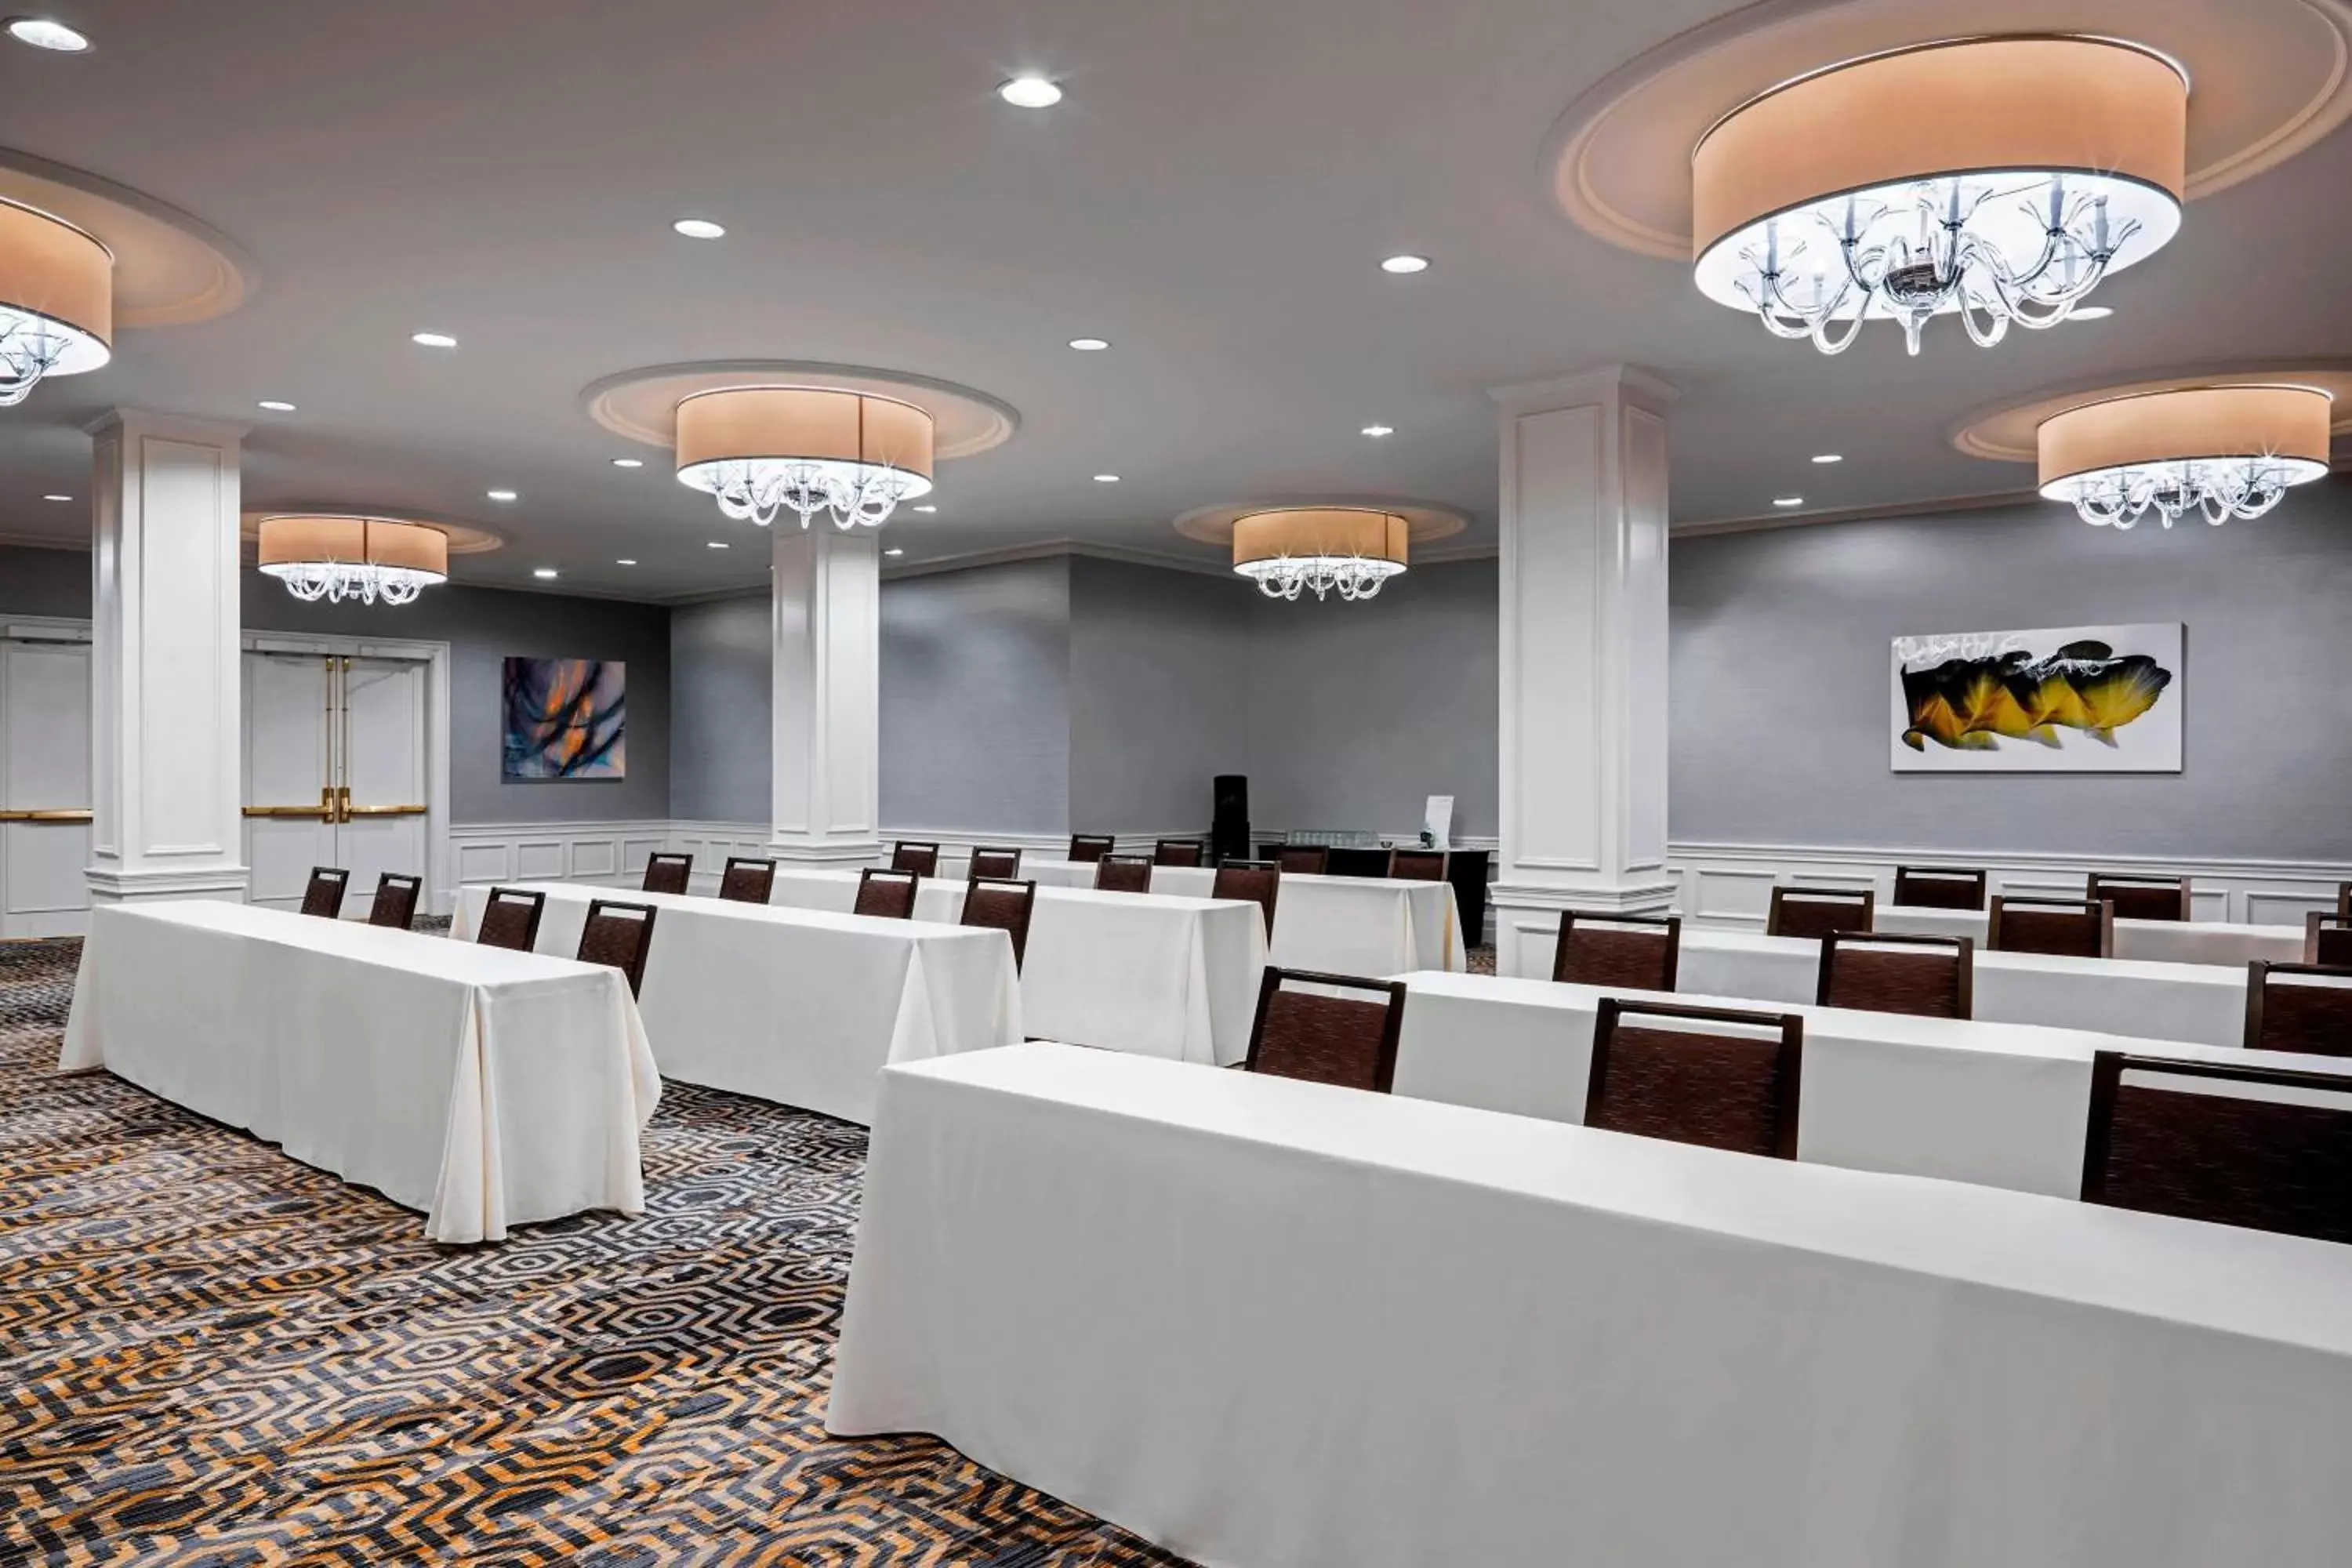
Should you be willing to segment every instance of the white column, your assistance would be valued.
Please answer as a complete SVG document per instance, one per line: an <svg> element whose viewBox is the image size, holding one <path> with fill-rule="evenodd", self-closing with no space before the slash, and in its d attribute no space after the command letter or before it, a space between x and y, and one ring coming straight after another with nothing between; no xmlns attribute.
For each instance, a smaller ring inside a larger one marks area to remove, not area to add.
<svg viewBox="0 0 2352 1568"><path fill-rule="evenodd" d="M1631 367L1618 366L1551 383L1494 391L1501 413L1499 873L1495 891L1499 973L1548 975L1559 910L1575 908L1634 912L1666 909L1676 890L1667 870L1667 412L1675 392L1661 379Z"/></svg>
<svg viewBox="0 0 2352 1568"><path fill-rule="evenodd" d="M871 530L844 532L821 521L806 531L782 523L775 529L772 593L773 652L773 821L771 849L780 858L808 861L868 862L878 856L878 542Z"/></svg>
<svg viewBox="0 0 2352 1568"><path fill-rule="evenodd" d="M96 446L92 703L93 858L86 875L94 904L198 898L244 899L248 885L241 842L240 558L240 427L119 409L89 427Z"/></svg>

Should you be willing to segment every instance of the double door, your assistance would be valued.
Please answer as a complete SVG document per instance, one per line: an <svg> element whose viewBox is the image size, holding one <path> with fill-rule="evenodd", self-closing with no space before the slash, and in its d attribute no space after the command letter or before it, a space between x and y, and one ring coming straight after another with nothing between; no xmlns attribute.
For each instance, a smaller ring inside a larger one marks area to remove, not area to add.
<svg viewBox="0 0 2352 1568"><path fill-rule="evenodd" d="M0 638L0 939L77 934L85 928L89 895L86 874L91 857L90 643L84 629L62 626L57 629L11 627Z"/></svg>
<svg viewBox="0 0 2352 1568"><path fill-rule="evenodd" d="M351 871L345 916L365 918L382 872L425 875L429 850L426 760L430 664L425 658L258 648L244 655L246 854L253 902L284 909L299 908L312 867L336 866Z"/></svg>

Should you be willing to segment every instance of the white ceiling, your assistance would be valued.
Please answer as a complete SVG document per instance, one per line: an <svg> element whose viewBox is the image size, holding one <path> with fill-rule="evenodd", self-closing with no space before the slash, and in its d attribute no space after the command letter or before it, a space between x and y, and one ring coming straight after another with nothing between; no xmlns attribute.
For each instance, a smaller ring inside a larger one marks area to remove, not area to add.
<svg viewBox="0 0 2352 1568"><path fill-rule="evenodd" d="M937 517L905 517L889 531L910 562L1067 538L1207 559L1169 520L1206 504L1322 492L1425 498L1471 511L1470 545L1493 540L1495 421L1484 390L1626 359L1680 383L1672 483L1678 522L1757 515L1790 492L1824 510L1876 507L2025 488L2029 471L1958 454L1946 432L1979 405L2055 384L2214 359L2282 359L2352 352L2352 132L2191 209L2179 242L2102 290L2116 315L1979 352L1945 322L1912 361L1891 328L1830 361L1703 300L1682 267L1615 249L1571 226L1546 189L1545 136L1565 105L1610 69L1732 6L1724 0L1189 0L1156 5L1082 0L675 0L629 5L563 1L59 0L45 8L96 40L89 56L54 57L0 41L0 144L95 173L189 211L235 239L261 269L255 299L205 325L125 331L108 371L47 385L0 421L0 535L78 534L89 484L85 422L115 404L251 422L247 503L404 510L498 528L511 547L457 563L459 580L520 585L551 564L564 588L660 598L761 582L765 542L582 411L582 388L633 366L747 356L863 363L971 384L1017 407L1023 426L1006 446L941 468ZM1055 75L1069 96L1049 111L1012 110L992 89L1024 68ZM668 226L688 214L724 222L724 241L683 240ZM1376 264L1398 250L1431 256L1428 273L1395 279ZM420 328L457 334L456 353L412 346ZM1066 349L1081 334L1112 339L1108 353Z"/></svg>

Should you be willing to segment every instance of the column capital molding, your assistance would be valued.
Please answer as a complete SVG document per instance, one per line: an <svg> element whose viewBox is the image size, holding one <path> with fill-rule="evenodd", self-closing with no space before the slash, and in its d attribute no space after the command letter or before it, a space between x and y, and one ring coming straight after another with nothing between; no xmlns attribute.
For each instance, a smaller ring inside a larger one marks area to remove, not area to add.
<svg viewBox="0 0 2352 1568"><path fill-rule="evenodd" d="M1662 375L1636 365L1619 363L1561 377L1529 383L1487 388L1487 395L1507 414L1517 415L1614 401L1629 402L1662 414L1681 397L1681 388Z"/></svg>
<svg viewBox="0 0 2352 1568"><path fill-rule="evenodd" d="M117 429L199 444L235 447L250 433L251 426L117 406L88 423L81 428L95 439Z"/></svg>

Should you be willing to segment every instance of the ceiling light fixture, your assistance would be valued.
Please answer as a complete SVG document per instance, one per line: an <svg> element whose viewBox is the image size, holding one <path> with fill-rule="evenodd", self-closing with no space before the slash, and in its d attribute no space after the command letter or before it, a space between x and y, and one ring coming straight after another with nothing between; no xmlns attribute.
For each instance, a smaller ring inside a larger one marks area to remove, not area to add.
<svg viewBox="0 0 2352 1568"><path fill-rule="evenodd" d="M406 605L415 599L422 588L447 581L447 538L440 530L416 523L359 517L291 515L266 517L259 522L257 545L259 571L283 582L295 597L307 603L323 598L332 604L353 597L366 604Z"/></svg>
<svg viewBox="0 0 2352 1568"><path fill-rule="evenodd" d="M486 492L487 498L493 501L502 503L512 503L519 500L519 493L511 489L493 489Z"/></svg>
<svg viewBox="0 0 2352 1568"><path fill-rule="evenodd" d="M2078 321L2092 321L2110 318L2113 313L2112 308L2101 305L2077 307L2069 313L2069 320Z"/></svg>
<svg viewBox="0 0 2352 1568"><path fill-rule="evenodd" d="M296 411L297 405L290 402L273 399L265 399L258 402L257 406L262 410L278 413L290 413Z"/></svg>
<svg viewBox="0 0 2352 1568"><path fill-rule="evenodd" d="M1393 427L1383 425L1377 424L1362 427L1360 434L1365 437L1374 438L1385 438L1394 433Z"/></svg>
<svg viewBox="0 0 2352 1568"><path fill-rule="evenodd" d="M452 335L430 331L413 332L411 341L417 345L438 349L455 349L457 345L457 340Z"/></svg>
<svg viewBox="0 0 2352 1568"><path fill-rule="evenodd" d="M1069 340L1068 345L1071 349L1082 352L1099 352L1108 350L1111 345L1108 340L1088 337L1081 337Z"/></svg>
<svg viewBox="0 0 2352 1568"><path fill-rule="evenodd" d="M614 467L625 469L636 469L644 467L644 460L632 458L616 458L610 460Z"/></svg>
<svg viewBox="0 0 2352 1568"><path fill-rule="evenodd" d="M534 568L533 574L535 578L542 580L553 580L559 577L559 572L556 568Z"/></svg>
<svg viewBox="0 0 2352 1568"><path fill-rule="evenodd" d="M1041 109L1057 104L1065 95L1058 85L1044 76L1032 73L1015 77L999 85L998 94L1005 101L1017 107Z"/></svg>
<svg viewBox="0 0 2352 1568"><path fill-rule="evenodd" d="M1111 473L1099 473L1092 476L1095 482L1105 484L1115 484L1120 482L1121 476Z"/></svg>
<svg viewBox="0 0 2352 1568"><path fill-rule="evenodd" d="M681 483L713 494L723 515L765 527L788 510L807 528L818 514L829 512L839 529L881 526L901 501L921 497L932 489L934 424L930 414L910 404L875 395L814 387L754 386L719 389L689 395L677 405L677 477Z"/></svg>
<svg viewBox="0 0 2352 1568"><path fill-rule="evenodd" d="M1810 460L1816 465L1829 465L1840 463L1844 459L1841 454L1826 453L1813 456Z"/></svg>
<svg viewBox="0 0 2352 1568"><path fill-rule="evenodd" d="M934 514L940 510L935 504L922 504L915 506L911 509L914 512L927 514Z"/></svg>
<svg viewBox="0 0 2352 1568"><path fill-rule="evenodd" d="M2259 517L2278 504L2287 488L2321 479L2328 470L2332 396L2319 388L2287 385L2242 385L2160 391L2109 398L2068 409L2042 422L2036 432L2042 496L2073 503L2084 521L2127 531L2152 510L2167 530L2185 516L2200 512L2211 525Z"/></svg>
<svg viewBox="0 0 2352 1568"><path fill-rule="evenodd" d="M1772 503L1776 508L1791 509L1801 507L1804 503L1804 499L1799 496L1775 498Z"/></svg>
<svg viewBox="0 0 2352 1568"><path fill-rule="evenodd" d="M730 547L728 542L720 541L711 541L707 542L707 548L714 550L725 550Z"/></svg>
<svg viewBox="0 0 2352 1568"><path fill-rule="evenodd" d="M627 567L634 567L639 563L635 558L620 558L615 561L616 565Z"/></svg>
<svg viewBox="0 0 2352 1568"><path fill-rule="evenodd" d="M1322 508L1265 511L1244 515L1234 523L1233 553L1235 573L1254 579L1265 596L1296 601L1304 591L1312 591L1318 600L1334 592L1349 602L1375 596L1388 578L1402 574L1407 567L1409 524L1402 516L1370 509Z"/></svg>
<svg viewBox="0 0 2352 1568"><path fill-rule="evenodd" d="M1793 79L1735 109L1703 135L1692 156L1697 288L1712 300L1757 314L1773 336L1809 339L1825 354L1843 352L1871 318L1899 321L1913 355L1930 318L1955 312L1979 346L1998 344L2011 324L2039 331L2060 323L2106 275L2151 256L2176 235L2185 179L2188 79L2175 61L2130 42L2088 37L2022 36L1948 40L1869 56Z"/></svg>
<svg viewBox="0 0 2352 1568"><path fill-rule="evenodd" d="M52 493L43 496L44 501L54 502L71 502L74 499L71 495Z"/></svg>
<svg viewBox="0 0 2352 1568"><path fill-rule="evenodd" d="M682 237L701 240L714 240L724 237L727 231L721 225L706 219L690 217L677 220L672 224L673 230Z"/></svg>
<svg viewBox="0 0 2352 1568"><path fill-rule="evenodd" d="M18 41L35 47L56 52L73 53L87 52L91 47L88 37L63 24L47 18L26 16L9 18L5 25L7 34Z"/></svg>
<svg viewBox="0 0 2352 1568"><path fill-rule="evenodd" d="M896 558L903 556L905 552L902 548L893 547L883 551L884 556Z"/></svg>
<svg viewBox="0 0 2352 1568"><path fill-rule="evenodd" d="M1428 258L1413 254L1401 254L1387 258L1381 264L1383 270L1391 274L1402 275L1414 274L1426 270L1430 265Z"/></svg>
<svg viewBox="0 0 2352 1568"><path fill-rule="evenodd" d="M97 371L110 362L112 330L114 256L104 244L77 226L38 209L0 198L0 408L20 405L45 377Z"/></svg>

